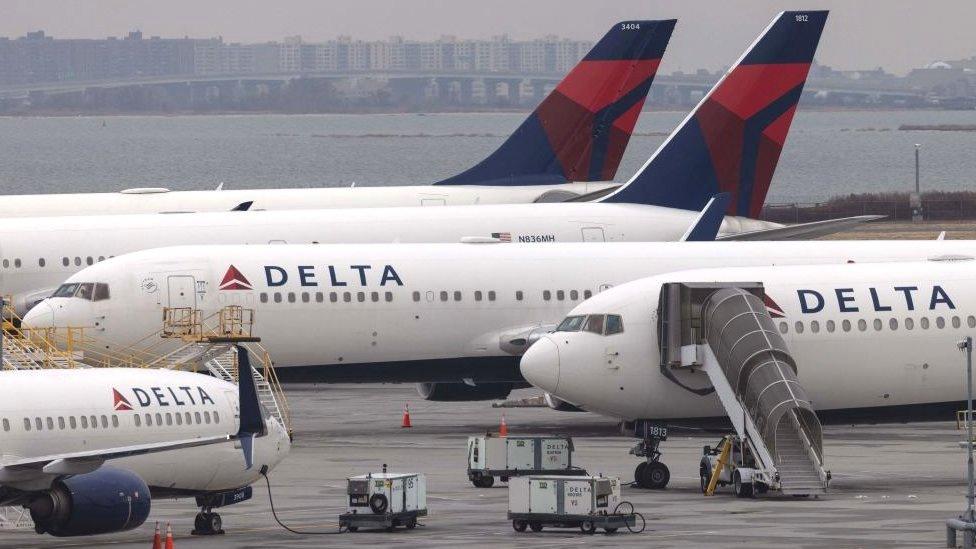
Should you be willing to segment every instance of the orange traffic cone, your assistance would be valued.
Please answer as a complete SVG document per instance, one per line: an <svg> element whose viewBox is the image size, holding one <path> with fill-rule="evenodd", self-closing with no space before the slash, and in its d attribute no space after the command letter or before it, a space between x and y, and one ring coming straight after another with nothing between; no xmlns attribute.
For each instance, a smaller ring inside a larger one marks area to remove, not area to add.
<svg viewBox="0 0 976 549"><path fill-rule="evenodd" d="M155 524L155 532L153 540L152 549L162 549L162 543L160 529L158 520Z"/></svg>
<svg viewBox="0 0 976 549"><path fill-rule="evenodd" d="M409 411L409 405L405 403L404 408L404 412L403 412L401 428L411 428L412 426Z"/></svg>
<svg viewBox="0 0 976 549"><path fill-rule="evenodd" d="M167 523L166 532L165 545L165 549L174 549L174 543L172 531L170 523Z"/></svg>
<svg viewBox="0 0 976 549"><path fill-rule="evenodd" d="M508 431L506 420L504 412L501 417L501 421L499 429L499 437L507 437Z"/></svg>

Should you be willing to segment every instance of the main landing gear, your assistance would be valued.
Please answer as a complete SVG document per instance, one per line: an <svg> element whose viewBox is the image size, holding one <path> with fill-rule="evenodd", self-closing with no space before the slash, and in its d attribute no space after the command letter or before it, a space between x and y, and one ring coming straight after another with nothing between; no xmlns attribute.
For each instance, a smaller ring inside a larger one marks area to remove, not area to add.
<svg viewBox="0 0 976 549"><path fill-rule="evenodd" d="M190 533L193 535L220 535L225 533L222 527L222 521L221 516L217 513L212 511L208 508L204 508L196 516L194 522L194 530Z"/></svg>
<svg viewBox="0 0 976 549"><path fill-rule="evenodd" d="M633 455L646 458L644 462L638 464L635 470L635 482L638 487L648 489L664 489L670 481L670 472L668 467L660 461L661 453L659 449L660 443L667 439L667 426L653 425L637 420L634 427L634 436L641 439L629 452Z"/></svg>
<svg viewBox="0 0 976 549"><path fill-rule="evenodd" d="M194 528L190 534L199 536L220 535L225 533L222 527L222 518L218 513L212 512L214 508L230 505L251 499L254 491L250 485L232 491L207 493L196 497L196 505L202 509L196 516L194 522Z"/></svg>

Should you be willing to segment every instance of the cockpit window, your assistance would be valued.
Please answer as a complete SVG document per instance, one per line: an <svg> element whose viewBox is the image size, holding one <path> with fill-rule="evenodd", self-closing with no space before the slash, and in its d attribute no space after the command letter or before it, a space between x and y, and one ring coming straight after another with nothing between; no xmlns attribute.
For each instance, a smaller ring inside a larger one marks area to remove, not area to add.
<svg viewBox="0 0 976 549"><path fill-rule="evenodd" d="M54 293L51 297L72 297L75 293L79 285L80 284L74 283L69 283L67 284L62 284Z"/></svg>
<svg viewBox="0 0 976 549"><path fill-rule="evenodd" d="M108 284L103 283L68 283L60 286L51 297L75 297L86 300L93 301L107 300L110 296Z"/></svg>
<svg viewBox="0 0 976 549"><path fill-rule="evenodd" d="M97 301L106 300L110 297L108 284L103 283L96 283L94 288L94 292L93 301Z"/></svg>
<svg viewBox="0 0 976 549"><path fill-rule="evenodd" d="M574 332L579 331L586 317L584 316L569 316L562 321L556 328L556 332Z"/></svg>
<svg viewBox="0 0 976 549"><path fill-rule="evenodd" d="M94 283L80 283L75 296L82 299L87 300L91 300L92 298Z"/></svg>
<svg viewBox="0 0 976 549"><path fill-rule="evenodd" d="M606 320L605 335L612 335L624 332L623 326L622 319L620 315L612 314L608 314Z"/></svg>
<svg viewBox="0 0 976 549"><path fill-rule="evenodd" d="M589 315L583 329L585 331L601 335L603 334L604 320L604 315Z"/></svg>

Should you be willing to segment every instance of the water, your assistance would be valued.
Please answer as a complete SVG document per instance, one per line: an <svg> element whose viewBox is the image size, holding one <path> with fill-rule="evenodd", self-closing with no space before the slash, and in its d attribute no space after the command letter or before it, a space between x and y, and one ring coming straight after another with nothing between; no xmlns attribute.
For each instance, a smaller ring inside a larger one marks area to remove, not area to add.
<svg viewBox="0 0 976 549"><path fill-rule="evenodd" d="M207 189L223 182L227 188L426 184L457 173L485 157L525 118L523 113L484 114L160 116L16 118L0 118L0 194L110 191L139 186L164 186L176 189ZM895 111L891 112L800 112L796 117L772 185L768 202L816 201L842 193L908 190L914 186L914 143L922 143L922 189L958 190L976 189L976 132L897 131L900 124L976 124L976 112ZM683 117L683 113L643 113L636 129L639 134L633 138L619 170L617 180L626 180Z"/></svg>

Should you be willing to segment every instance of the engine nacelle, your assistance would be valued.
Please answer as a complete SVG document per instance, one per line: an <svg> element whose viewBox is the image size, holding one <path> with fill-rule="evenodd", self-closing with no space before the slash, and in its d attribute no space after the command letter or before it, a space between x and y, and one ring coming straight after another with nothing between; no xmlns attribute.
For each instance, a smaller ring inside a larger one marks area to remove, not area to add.
<svg viewBox="0 0 976 549"><path fill-rule="evenodd" d="M143 479L130 471L105 467L90 473L65 477L54 482L50 490L40 494L29 503L28 507L37 532L60 537L92 535L118 532L133 529L143 524L150 513L151 499L149 488Z"/></svg>
<svg viewBox="0 0 976 549"><path fill-rule="evenodd" d="M57 289L57 287L53 287L34 291L20 293L13 296L13 304L14 312L22 318L28 311L41 301L51 296Z"/></svg>
<svg viewBox="0 0 976 549"><path fill-rule="evenodd" d="M507 398L513 388L513 383L508 383L492 382L488 383L479 383L475 385L470 385L463 383L417 383L417 390L421 397L428 401L445 402L494 400Z"/></svg>
<svg viewBox="0 0 976 549"><path fill-rule="evenodd" d="M499 338L499 345L501 350L507 353L517 356L522 355L528 348L542 337L553 331L557 325L548 323L547 325L538 325L519 328L502 334Z"/></svg>

